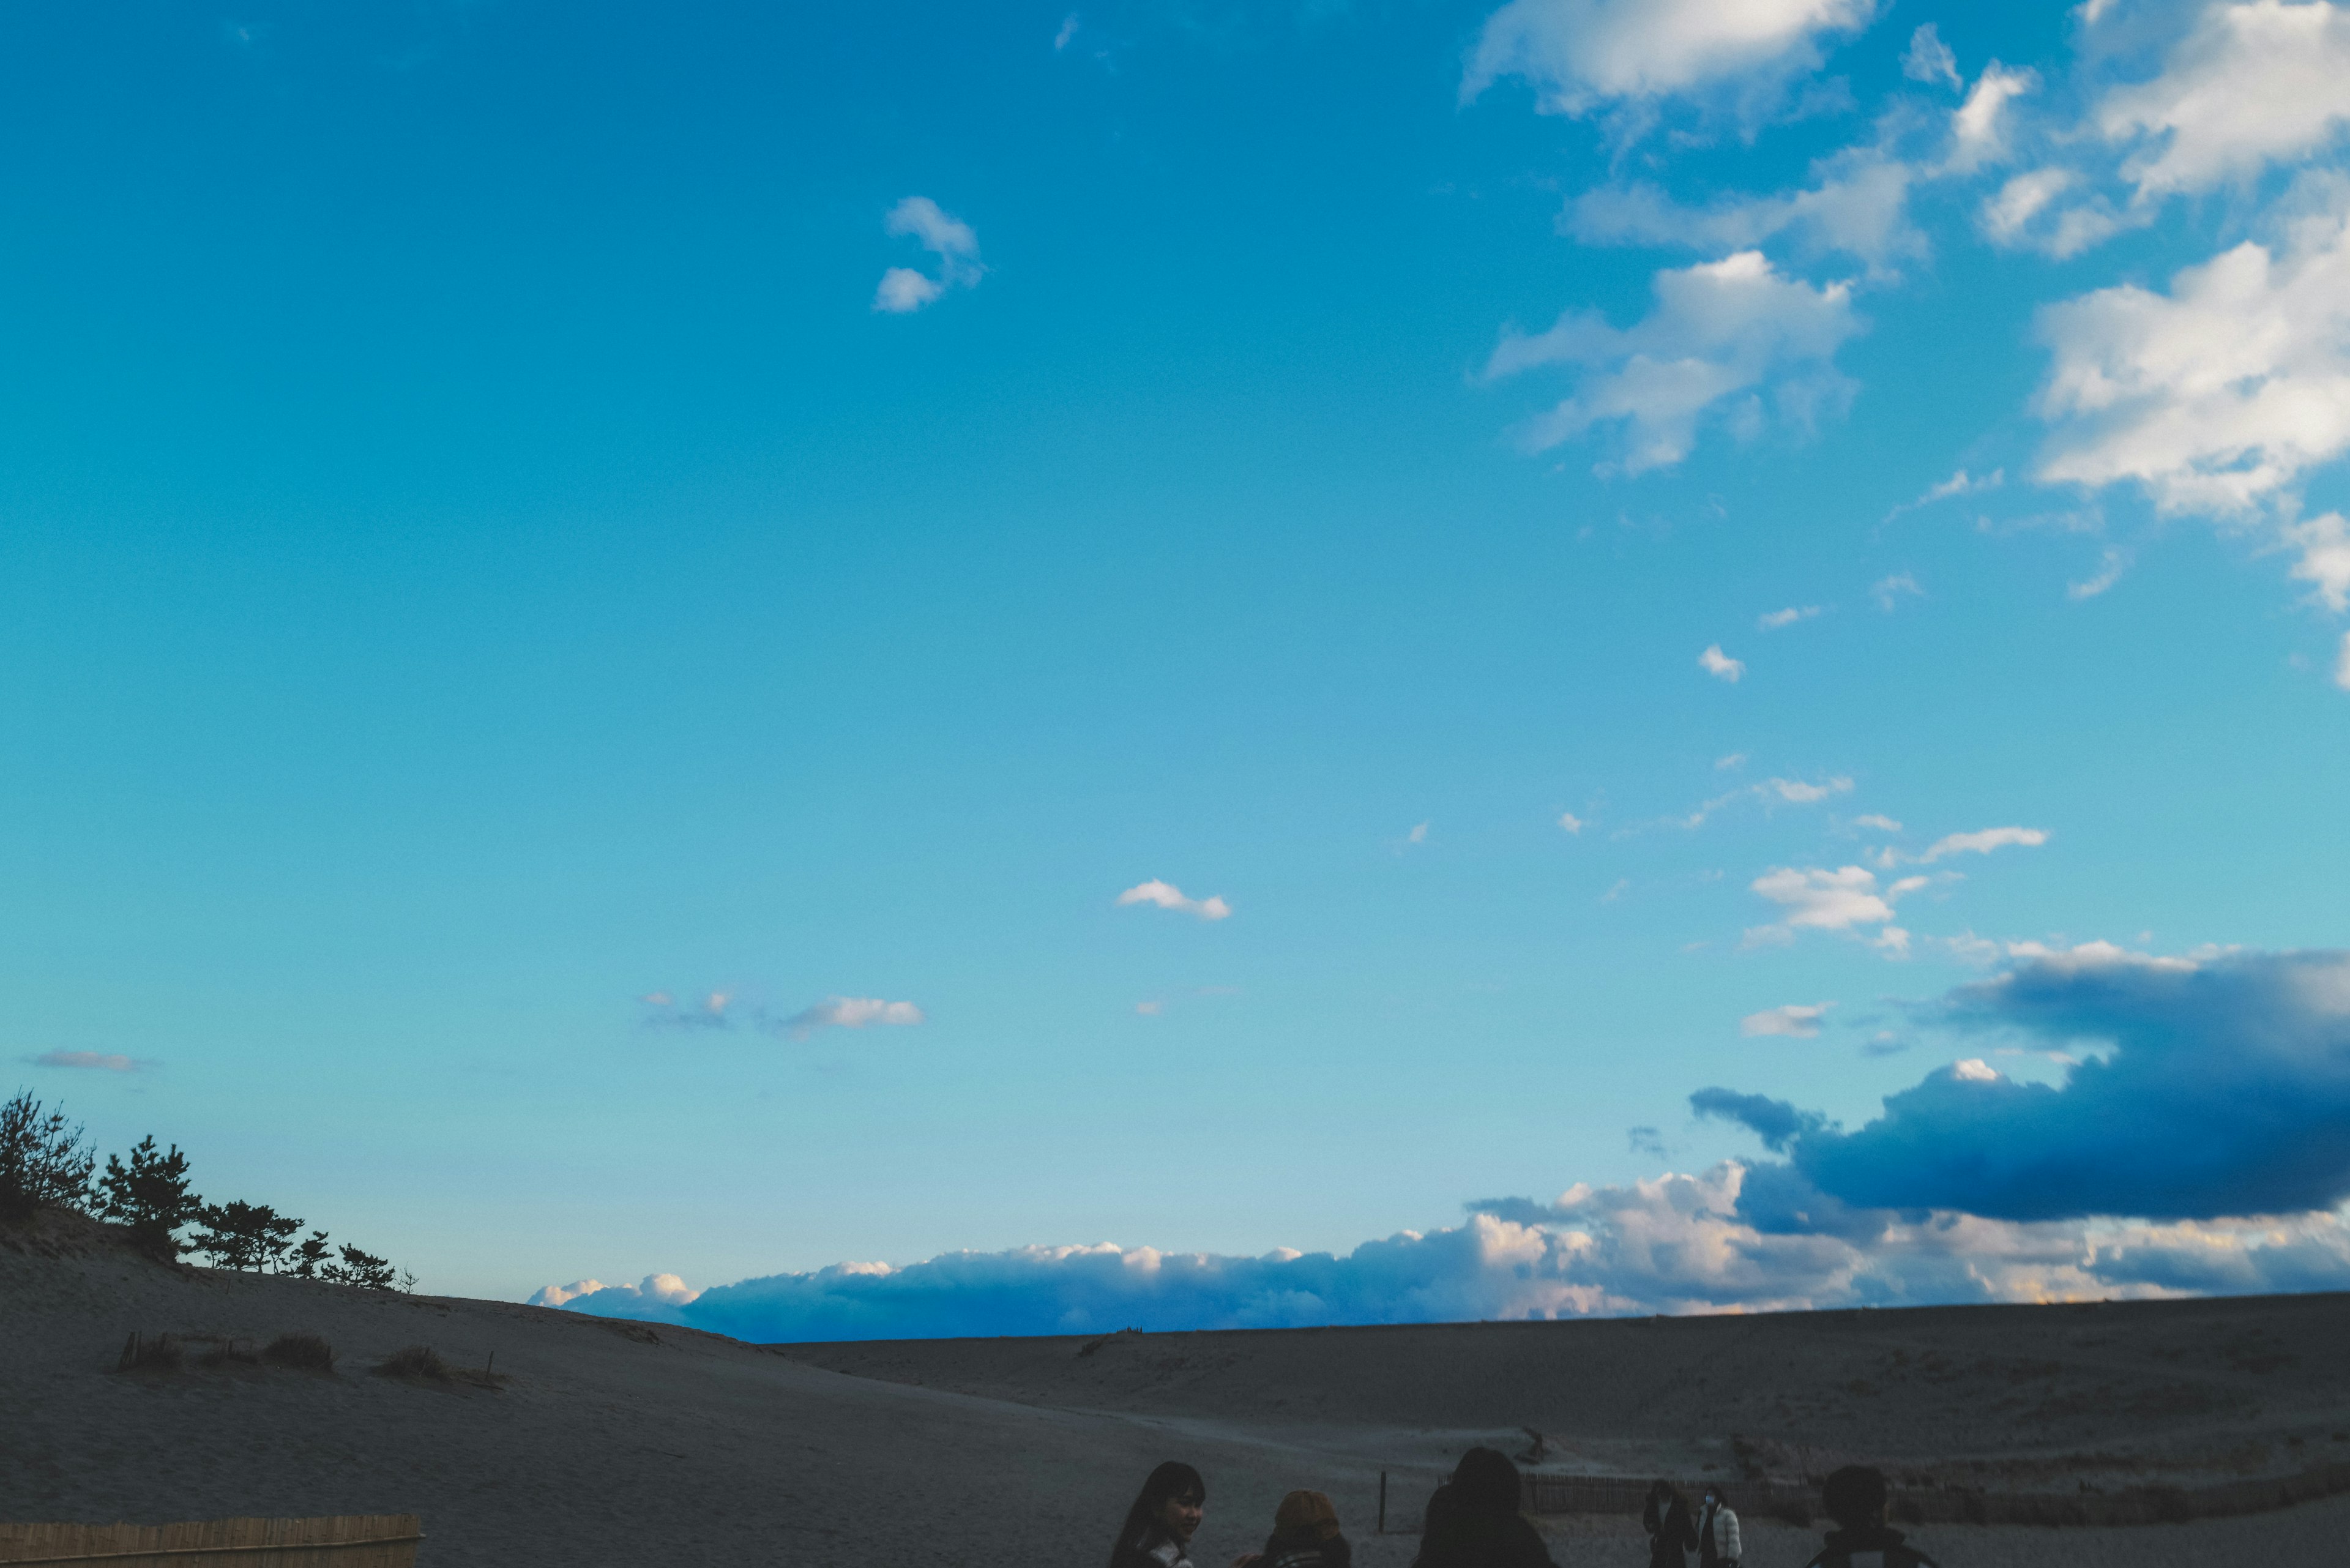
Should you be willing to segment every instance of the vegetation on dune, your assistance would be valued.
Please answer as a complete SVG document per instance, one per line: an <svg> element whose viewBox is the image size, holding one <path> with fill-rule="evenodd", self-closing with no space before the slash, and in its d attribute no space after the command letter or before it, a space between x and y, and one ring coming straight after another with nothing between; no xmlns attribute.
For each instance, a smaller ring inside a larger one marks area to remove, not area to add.
<svg viewBox="0 0 2350 1568"><path fill-rule="evenodd" d="M47 1107L26 1089L0 1105L0 1223L21 1223L45 1207L73 1210L120 1226L138 1247L169 1262L192 1251L221 1269L279 1273L373 1290L413 1289L414 1275L400 1273L389 1261L347 1242L334 1248L322 1229L297 1241L304 1220L244 1199L208 1204L191 1186L189 1158L174 1145L160 1151L151 1134L121 1156L109 1154L102 1175L81 1126L68 1122L61 1107Z"/></svg>

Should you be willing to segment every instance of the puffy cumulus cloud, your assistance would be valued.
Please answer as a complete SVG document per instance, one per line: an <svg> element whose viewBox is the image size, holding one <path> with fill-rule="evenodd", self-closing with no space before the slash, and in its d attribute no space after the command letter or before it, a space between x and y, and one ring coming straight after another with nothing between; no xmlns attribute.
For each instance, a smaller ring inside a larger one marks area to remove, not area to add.
<svg viewBox="0 0 2350 1568"><path fill-rule="evenodd" d="M1699 656L1698 664L1710 675L1731 683L1736 683L1744 674L1746 667L1742 661L1725 655L1718 643L1707 647Z"/></svg>
<svg viewBox="0 0 2350 1568"><path fill-rule="evenodd" d="M1846 283L1814 286L1782 274L1759 252L1746 249L1721 260L1659 272L1652 280L1655 310L1632 327L1617 329L1595 312L1568 312L1546 333L1506 333L1485 368L1489 381L1554 365L1578 371L1577 392L1522 428L1529 450L1544 451L1599 426L1621 427L1624 455L1599 471L1635 473L1679 462L1693 447L1700 420L1718 406L1734 432L1751 436L1766 422L1763 389L1781 421L1807 430L1821 412L1842 410L1854 387L1831 363L1837 348L1864 328Z"/></svg>
<svg viewBox="0 0 2350 1568"><path fill-rule="evenodd" d="M1782 908L1779 921L1747 930L1749 943L1789 942L1799 929L1815 929L1857 935L1863 927L1880 927L1873 942L1891 953L1907 951L1908 932L1891 923L1895 914L1891 899L1910 889L1898 884L1880 892L1874 874L1863 867L1850 866L1834 869L1777 867L1752 882L1750 890Z"/></svg>
<svg viewBox="0 0 2350 1568"><path fill-rule="evenodd" d="M2248 4L2210 5L2196 28L2175 47L2157 78L2107 92L2095 110L2095 125L2111 142L2136 144L2122 171L2143 200L2254 177L2268 164L2300 161L2337 139L2350 113L2350 11L2333 4L2253 0Z"/></svg>
<svg viewBox="0 0 2350 1568"><path fill-rule="evenodd" d="M908 1265L855 1263L746 1280L675 1304L604 1290L571 1299L572 1309L608 1315L661 1319L761 1342L1105 1332L1130 1325L1154 1330L1282 1326L1561 1315L1605 1309L1603 1293L1569 1277L1567 1247L1544 1230L1480 1213L1461 1226L1365 1242L1344 1256L1283 1250L1254 1258L1109 1246L1029 1246L999 1252L955 1252Z"/></svg>
<svg viewBox="0 0 2350 1568"><path fill-rule="evenodd" d="M916 195L901 199L884 218L884 232L892 236L912 238L934 257L936 276L906 266L887 269L877 289L872 309L884 314L909 314L936 301L951 288L975 286L987 269L980 263L976 234L968 223L947 213L931 197Z"/></svg>
<svg viewBox="0 0 2350 1568"><path fill-rule="evenodd" d="M1748 1037L1783 1036L1801 1038L1814 1038L1819 1034L1822 1019L1836 1003L1830 1002L1813 1004L1787 1004L1748 1014L1741 1020L1741 1033Z"/></svg>
<svg viewBox="0 0 2350 1568"><path fill-rule="evenodd" d="M2192 958L2153 958L2099 943L2063 951L2033 949L2006 972L1951 992L1928 1012L1945 1027L2014 1037L2074 1059L2061 1085L2019 1081L1996 1073L1978 1058L1944 1068L1885 1100L1881 1116L1848 1133L1783 1103L1708 1089L1691 1101L1697 1111L1741 1121L1788 1158L1792 1174L1850 1210L1946 1210L2022 1222L2113 1215L2162 1220L2197 1220L2329 1210L2350 1196L2350 952L2226 952Z"/></svg>
<svg viewBox="0 0 2350 1568"><path fill-rule="evenodd" d="M2010 123L2009 104L2038 88L2040 79L2034 70L2008 68L1995 61L1987 67L1950 120L1950 142L1944 164L1946 172L1969 174L2006 156Z"/></svg>
<svg viewBox="0 0 2350 1568"><path fill-rule="evenodd" d="M2053 429L2038 477L2092 487L2135 481L2164 512L2238 515L2280 495L2312 468L2350 450L2350 184L2332 181L2285 228L2275 248L2251 240L2174 275L2168 294L2125 283L2043 308L2038 333L2053 352L2049 374L2035 410Z"/></svg>
<svg viewBox="0 0 2350 1568"><path fill-rule="evenodd" d="M544 1286L528 1298L528 1304L573 1309L609 1316L651 1315L690 1305L702 1293L689 1287L681 1277L673 1273L647 1274L639 1285L607 1285L592 1278L576 1281L567 1285ZM644 1308L646 1312L618 1310L627 1307Z"/></svg>
<svg viewBox="0 0 2350 1568"><path fill-rule="evenodd" d="M2300 557L2290 572L2293 578L2312 584L2312 598L2335 614L2350 608L2350 526L2339 512L2332 512L2306 522L2284 526L2280 530L2282 544L2297 552Z"/></svg>
<svg viewBox="0 0 2350 1568"><path fill-rule="evenodd" d="M1473 99L1498 79L1513 76L1532 85L1543 112L1578 115L1617 106L1645 106L1672 96L1726 100L1751 112L1773 97L1792 79L1821 65L1821 41L1835 34L1857 32L1874 17L1876 0L1746 0L1732 5L1711 0L1512 0L1488 17L1470 55L1461 91L1463 102Z"/></svg>
<svg viewBox="0 0 2350 1568"><path fill-rule="evenodd" d="M2340 645L2333 675L2334 683L2341 690L2350 692L2350 632L2345 632Z"/></svg>
<svg viewBox="0 0 2350 1568"><path fill-rule="evenodd" d="M1174 885L1154 878L1125 890L1117 897L1116 903L1120 907L1144 905L1191 914L1204 920L1214 921L1228 918L1232 911L1223 897L1212 896L1203 900L1190 899Z"/></svg>
<svg viewBox="0 0 2350 1568"><path fill-rule="evenodd" d="M920 1007L910 1002L862 997L831 996L784 1020L780 1027L799 1039L826 1027L862 1028L874 1025L910 1026L925 1023L925 1014Z"/></svg>
<svg viewBox="0 0 2350 1568"><path fill-rule="evenodd" d="M1549 1202L1514 1197L1474 1202L1464 1224L1368 1241L1342 1255L1282 1250L1253 1258L1081 1245L951 1253L906 1266L861 1262L753 1279L692 1294L671 1275L615 1288L587 1281L541 1291L533 1301L602 1315L677 1323L757 1342L1107 1332L1130 1325L1156 1331L1807 1308L2338 1288L2350 1281L2350 1233L2334 1214L2243 1224L2014 1223L1955 1213L1861 1213L1846 1210L1780 1167L1723 1161L1706 1171L1615 1186L1577 1185Z"/></svg>

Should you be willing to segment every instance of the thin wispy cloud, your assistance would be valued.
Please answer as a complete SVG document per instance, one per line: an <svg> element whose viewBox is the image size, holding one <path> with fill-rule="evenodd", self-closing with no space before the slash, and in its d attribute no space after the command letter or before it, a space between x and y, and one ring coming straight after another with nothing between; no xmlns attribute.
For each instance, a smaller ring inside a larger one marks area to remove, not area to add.
<svg viewBox="0 0 2350 1568"><path fill-rule="evenodd" d="M1767 631L1780 629L1819 616L1822 612L1822 606L1790 607L1763 614L1757 618L1758 629Z"/></svg>
<svg viewBox="0 0 2350 1568"><path fill-rule="evenodd" d="M1943 84L1956 90L1963 86L1953 51L1939 37L1936 25L1930 22L1918 26L1913 32L1910 43L1902 58L1903 74L1908 79L1931 84Z"/></svg>
<svg viewBox="0 0 2350 1568"><path fill-rule="evenodd" d="M140 1070L143 1064L128 1054L75 1050L53 1050L27 1059L34 1064L46 1067L99 1071L127 1074Z"/></svg>
<svg viewBox="0 0 2350 1568"><path fill-rule="evenodd" d="M1191 914L1204 920L1214 921L1227 919L1233 911L1222 897L1215 896L1203 899L1188 898L1175 885L1155 878L1126 889L1116 898L1118 906L1148 906Z"/></svg>
<svg viewBox="0 0 2350 1568"><path fill-rule="evenodd" d="M1557 826L1571 835L1579 835L1586 825L1585 821L1570 812L1563 812L1557 819Z"/></svg>
<svg viewBox="0 0 2350 1568"><path fill-rule="evenodd" d="M712 992L697 1002L682 1005L667 992L653 992L639 999L649 1009L643 1021L649 1027L691 1029L723 1029L730 1026L729 1010L734 999L726 992Z"/></svg>
<svg viewBox="0 0 2350 1568"><path fill-rule="evenodd" d="M834 1027L858 1029L873 1026L911 1026L925 1023L925 1012L913 1002L867 997L830 996L782 1021L780 1028L794 1037L805 1039L816 1031Z"/></svg>
<svg viewBox="0 0 2350 1568"><path fill-rule="evenodd" d="M2121 547L2108 547L2102 551L2100 568L2087 579L2067 585L2067 597L2077 602L2101 596L2116 585L2128 569L2132 559L2130 552Z"/></svg>
<svg viewBox="0 0 2350 1568"><path fill-rule="evenodd" d="M1954 472L1950 477L1929 487L1911 501L1896 505L1886 515L1885 521L1890 521L1905 513L1921 508L1943 500L1997 489L2004 485L2004 468L1993 470L1989 475L1974 477L1963 467Z"/></svg>
<svg viewBox="0 0 2350 1568"><path fill-rule="evenodd" d="M1788 1004L1764 1010L1747 1015L1741 1020L1741 1034L1749 1037L1782 1036L1798 1038L1814 1038L1819 1035L1822 1019L1836 1005L1833 1001L1812 1004Z"/></svg>
<svg viewBox="0 0 2350 1568"><path fill-rule="evenodd" d="M1887 613L1893 612L1905 598L1923 597L1924 591L1913 574L1903 572L1887 576L1871 586L1871 597L1879 609Z"/></svg>
<svg viewBox="0 0 2350 1568"><path fill-rule="evenodd" d="M916 195L902 199L883 220L885 232L894 237L911 237L935 259L933 274L899 265L887 269L877 289L871 308L881 314L911 314L935 302L951 289L974 287L987 270L981 263L975 232L964 222L947 213L931 197Z"/></svg>

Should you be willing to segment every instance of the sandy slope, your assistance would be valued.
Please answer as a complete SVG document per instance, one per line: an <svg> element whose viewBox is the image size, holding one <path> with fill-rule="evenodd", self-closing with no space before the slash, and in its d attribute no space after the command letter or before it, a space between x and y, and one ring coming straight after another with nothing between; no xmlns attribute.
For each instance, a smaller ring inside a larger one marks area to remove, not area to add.
<svg viewBox="0 0 2350 1568"><path fill-rule="evenodd" d="M379 1296L297 1281L172 1271L100 1245L64 1258L0 1253L0 1512L9 1519L163 1520L247 1513L419 1511L427 1521L426 1563L1094 1564L1130 1488L1157 1459L1178 1454L1201 1466L1214 1488L1201 1561L1218 1563L1259 1535L1281 1490L1302 1484L1331 1490L1351 1524L1368 1525L1378 1470L1437 1462L1468 1437L1543 1418L1604 1452L1619 1414L1634 1445L1679 1442L1672 1407L1624 1416L1623 1398L1688 1376L1689 1324L1425 1329L1247 1336L1139 1336L1078 1358L1075 1341L988 1342L777 1353L688 1332L639 1327L506 1303ZM2344 1415L2339 1297L2182 1309L2174 1328L2147 1328L2142 1346L2158 1368L2169 1352L2187 1385L2229 1394L2174 1423L2228 1435L2303 1429L2322 1408ZM2104 1532L1936 1530L1930 1540L1949 1563L2175 1563L2329 1557L2350 1521L2350 1503L2329 1502L2251 1522ZM342 1356L334 1376L239 1367L152 1376L110 1370L131 1329L270 1336L291 1328L324 1333ZM1843 1334L1826 1320L1777 1319L1739 1354L1740 1398L1797 1411L1806 1369L1835 1362ZM367 1375L374 1358L416 1342L514 1377L501 1392L411 1386ZM1624 1521L1559 1526L1562 1563L1629 1563L1639 1554ZM2082 1372L2034 1384L2027 1416L2119 1376L2085 1344ZM2261 1373L2211 1359L2211 1346L2252 1333L2302 1361ZM1756 1568L1797 1568L1814 1537L1764 1526L1748 1560ZM1403 1568L1411 1541L1362 1539L1367 1568ZM1981 1331L2008 1347L2056 1320L2024 1314ZM1770 1326L1813 1343L1811 1364L1779 1360ZM1694 1399L1711 1403L1731 1368L1718 1361ZM862 1357L897 1381L827 1369ZM1989 1452L2002 1417L1967 1428ZM1848 1340L1853 1356L1886 1354L1866 1334Z"/></svg>

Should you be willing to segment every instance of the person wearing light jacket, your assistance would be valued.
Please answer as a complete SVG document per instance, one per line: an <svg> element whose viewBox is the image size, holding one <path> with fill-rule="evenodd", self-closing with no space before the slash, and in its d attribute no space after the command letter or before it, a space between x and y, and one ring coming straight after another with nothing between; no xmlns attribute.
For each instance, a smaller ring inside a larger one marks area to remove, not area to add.
<svg viewBox="0 0 2350 1568"><path fill-rule="evenodd" d="M1736 1568L1742 1552L1738 1516L1712 1488L1706 1490L1698 1527L1700 1568Z"/></svg>

